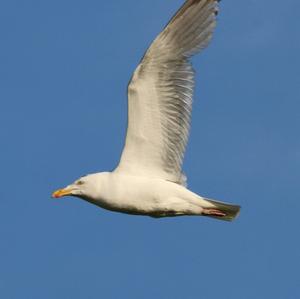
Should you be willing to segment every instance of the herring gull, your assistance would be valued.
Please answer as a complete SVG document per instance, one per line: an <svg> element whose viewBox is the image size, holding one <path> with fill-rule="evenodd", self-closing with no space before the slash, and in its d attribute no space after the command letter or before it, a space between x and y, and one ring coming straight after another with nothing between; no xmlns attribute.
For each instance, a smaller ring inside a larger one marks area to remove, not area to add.
<svg viewBox="0 0 300 299"><path fill-rule="evenodd" d="M108 210L135 215L145 215L157 218L162 217L189 215L207 216L223 220L233 220L238 214L241 207L201 197L186 188L186 178L182 171L182 164L189 133L194 83L194 71L189 60L191 56L199 52L206 47L211 39L216 23L216 17L218 10L218 0L187 0L152 43L134 72L128 87L128 124L125 143L119 164L112 172L95 173L82 177L66 187L55 191L52 196L58 198L65 196L75 196Z"/></svg>

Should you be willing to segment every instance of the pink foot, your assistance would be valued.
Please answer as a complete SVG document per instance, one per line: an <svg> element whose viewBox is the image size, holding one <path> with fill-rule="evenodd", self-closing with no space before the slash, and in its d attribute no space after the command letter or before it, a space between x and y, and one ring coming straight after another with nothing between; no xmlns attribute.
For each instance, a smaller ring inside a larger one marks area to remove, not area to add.
<svg viewBox="0 0 300 299"><path fill-rule="evenodd" d="M215 216L222 217L226 216L226 213L223 212L219 210L215 209L204 209L203 211L203 215Z"/></svg>

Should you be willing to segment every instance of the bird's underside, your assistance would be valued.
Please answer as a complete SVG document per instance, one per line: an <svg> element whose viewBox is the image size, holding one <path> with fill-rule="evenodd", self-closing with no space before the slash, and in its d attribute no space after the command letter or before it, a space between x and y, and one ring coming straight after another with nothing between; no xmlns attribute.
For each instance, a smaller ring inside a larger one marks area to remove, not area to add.
<svg viewBox="0 0 300 299"><path fill-rule="evenodd" d="M179 184L167 181L163 179L157 179L140 176L134 176L126 174L121 174L113 172L104 172L87 175L81 178L65 188L57 191L52 196L56 198L68 195L79 197L102 208L112 211L136 215L150 216L155 218L181 216L185 215L192 216L207 216L229 221L234 219L239 212L239 207L234 205L215 201L202 197L196 194Z"/></svg>

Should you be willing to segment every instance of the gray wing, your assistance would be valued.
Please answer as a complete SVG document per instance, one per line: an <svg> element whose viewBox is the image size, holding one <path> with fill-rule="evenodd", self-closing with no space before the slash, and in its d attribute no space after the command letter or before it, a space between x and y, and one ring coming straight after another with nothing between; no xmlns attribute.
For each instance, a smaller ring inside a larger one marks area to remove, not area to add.
<svg viewBox="0 0 300 299"><path fill-rule="evenodd" d="M141 62L135 71L128 87L128 126L125 144L119 165L115 171L135 175L166 179L184 185L185 181L181 168L186 145L188 140L194 83L194 71L189 61L190 57L208 45L215 27L218 1L214 0L188 0L184 4L154 41L145 54Z"/></svg>

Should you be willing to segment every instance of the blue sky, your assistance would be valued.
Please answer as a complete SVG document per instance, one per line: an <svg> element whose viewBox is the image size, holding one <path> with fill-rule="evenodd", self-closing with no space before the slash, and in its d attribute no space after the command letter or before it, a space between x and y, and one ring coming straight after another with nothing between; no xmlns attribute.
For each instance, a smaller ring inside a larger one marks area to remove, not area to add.
<svg viewBox="0 0 300 299"><path fill-rule="evenodd" d="M222 0L217 29L210 47L192 60L197 73L191 136L184 165L190 189L204 196L240 204L243 210L236 222L229 223L198 217L184 217L158 220L112 213L73 198L54 200L49 197L52 191L71 182L83 174L113 169L117 164L123 144L126 124L126 85L132 73L149 44L181 4L182 0L123 1L67 0L38 1L2 0L0 4L0 100L1 179L0 198L0 294L1 298L67 298L78 299L111 298L165 298L292 299L300 297L300 242L299 238L300 180L300 72L299 0L238 1Z"/></svg>

